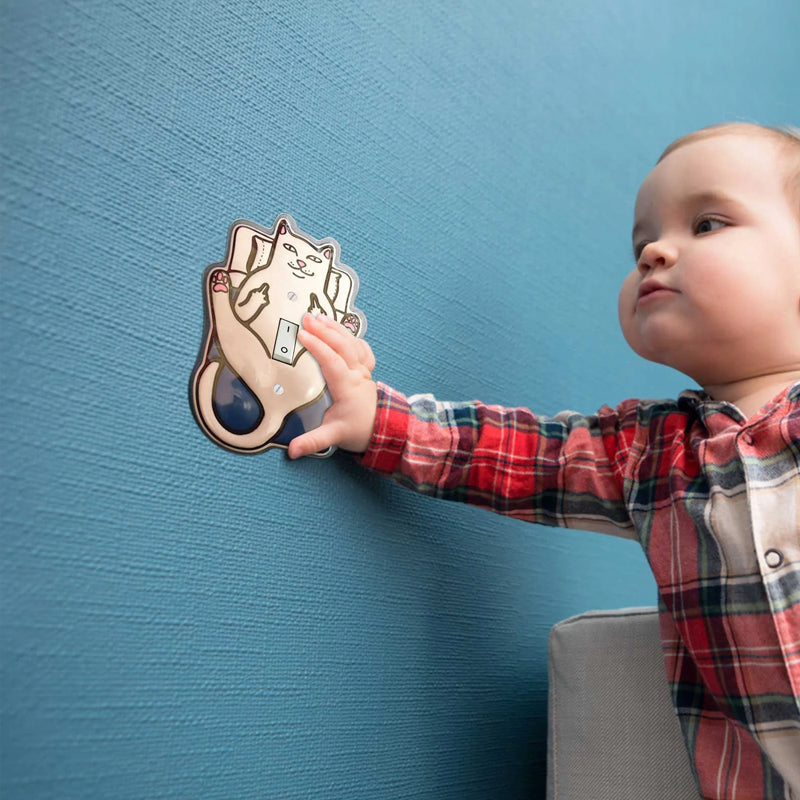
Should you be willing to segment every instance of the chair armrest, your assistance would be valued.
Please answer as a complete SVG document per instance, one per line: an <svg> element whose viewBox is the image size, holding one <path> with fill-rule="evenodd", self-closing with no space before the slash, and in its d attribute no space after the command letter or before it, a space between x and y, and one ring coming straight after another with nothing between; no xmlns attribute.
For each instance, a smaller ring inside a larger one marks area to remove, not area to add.
<svg viewBox="0 0 800 800"><path fill-rule="evenodd" d="M635 608L610 611L592 611L565 620L552 627L549 643L549 683L548 800L673 800L699 797L677 717L671 704L659 637L658 611L654 608Z"/></svg>

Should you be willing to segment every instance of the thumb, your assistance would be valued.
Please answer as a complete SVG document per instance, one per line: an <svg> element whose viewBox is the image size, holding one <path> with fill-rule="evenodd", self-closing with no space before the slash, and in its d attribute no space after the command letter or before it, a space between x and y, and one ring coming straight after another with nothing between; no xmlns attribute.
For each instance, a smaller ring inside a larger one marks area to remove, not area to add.
<svg viewBox="0 0 800 800"><path fill-rule="evenodd" d="M287 453L290 459L295 459L323 451L336 444L335 432L330 425L325 425L296 437L289 443Z"/></svg>

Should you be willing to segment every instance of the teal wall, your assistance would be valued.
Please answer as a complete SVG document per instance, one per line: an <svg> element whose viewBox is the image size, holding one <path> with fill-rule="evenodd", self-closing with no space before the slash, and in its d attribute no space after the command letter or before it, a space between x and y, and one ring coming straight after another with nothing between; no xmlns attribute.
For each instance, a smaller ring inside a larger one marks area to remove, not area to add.
<svg viewBox="0 0 800 800"><path fill-rule="evenodd" d="M566 407L588 411L631 395L666 396L685 387L680 375L637 361L616 329L617 286L631 266L629 235L634 191L664 144L690 129L727 118L798 123L800 10L796 0L756 2L518 2L274 1L8 0L2 6L0 384L2 505L0 687L3 799L238 798L527 798L541 796L546 766L546 637L553 622L586 609L653 603L655 589L637 545L597 535L547 530L413 495L362 471L346 456L293 463L274 451L250 458L223 452L204 437L190 415L186 387L202 336L201 272L224 255L227 226L239 216L270 225L279 212L291 213L305 232L341 242L343 260L357 271L380 378L408 392L526 405L551 414Z"/></svg>

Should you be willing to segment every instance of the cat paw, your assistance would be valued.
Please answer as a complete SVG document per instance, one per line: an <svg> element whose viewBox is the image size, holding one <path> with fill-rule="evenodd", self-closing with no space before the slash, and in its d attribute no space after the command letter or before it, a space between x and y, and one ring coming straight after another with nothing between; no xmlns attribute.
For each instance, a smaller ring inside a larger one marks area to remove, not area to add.
<svg viewBox="0 0 800 800"><path fill-rule="evenodd" d="M211 288L213 292L221 292L228 293L229 279L228 274L222 270L216 270L211 277Z"/></svg>
<svg viewBox="0 0 800 800"><path fill-rule="evenodd" d="M315 317L325 313L325 312L320 303L316 294L312 293L310 297L311 302L308 308L308 313Z"/></svg>
<svg viewBox="0 0 800 800"><path fill-rule="evenodd" d="M341 319L342 326L349 330L353 335L357 335L359 331L361 322L358 316L352 313L345 313Z"/></svg>

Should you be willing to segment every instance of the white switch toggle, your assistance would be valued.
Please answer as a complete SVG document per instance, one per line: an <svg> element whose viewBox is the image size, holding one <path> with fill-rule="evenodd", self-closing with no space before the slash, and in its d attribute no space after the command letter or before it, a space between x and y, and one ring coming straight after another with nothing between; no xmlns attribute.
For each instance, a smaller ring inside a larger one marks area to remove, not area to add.
<svg viewBox="0 0 800 800"><path fill-rule="evenodd" d="M281 318L278 327L272 355L272 359L291 365L293 363L299 325L290 321Z"/></svg>

